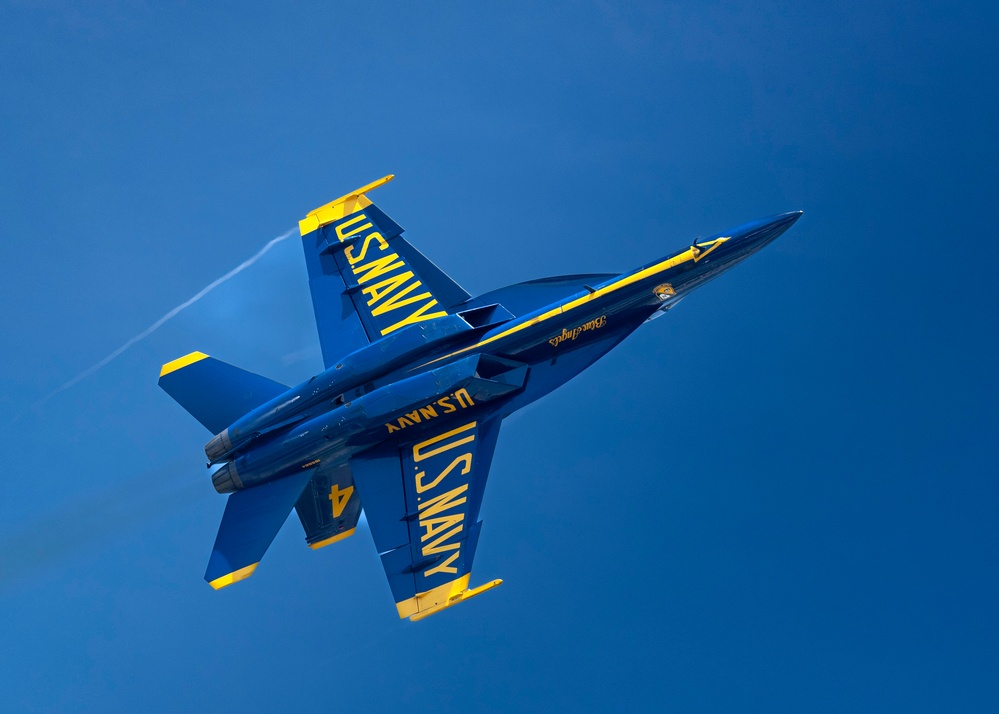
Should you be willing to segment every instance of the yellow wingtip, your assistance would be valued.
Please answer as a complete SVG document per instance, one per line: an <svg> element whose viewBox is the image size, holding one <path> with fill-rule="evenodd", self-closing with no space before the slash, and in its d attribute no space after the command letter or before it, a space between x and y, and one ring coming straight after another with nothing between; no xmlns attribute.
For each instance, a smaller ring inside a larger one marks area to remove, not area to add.
<svg viewBox="0 0 999 714"><path fill-rule="evenodd" d="M308 213L305 219L299 221L301 235L305 235L327 224L349 215L371 204L364 194L389 182L395 178L394 174L389 174L338 198Z"/></svg>
<svg viewBox="0 0 999 714"><path fill-rule="evenodd" d="M329 538L313 543L309 544L309 547L314 550L317 550L331 544L347 538L353 535L357 529L353 528L335 535Z"/></svg>
<svg viewBox="0 0 999 714"><path fill-rule="evenodd" d="M213 589L218 590L234 583L245 579L251 576L259 563L259 562L239 569L233 572L211 581L209 583Z"/></svg>
<svg viewBox="0 0 999 714"><path fill-rule="evenodd" d="M161 369L160 377L183 368L191 364L210 357L209 355L196 351L189 354L164 364Z"/></svg>
<svg viewBox="0 0 999 714"><path fill-rule="evenodd" d="M419 593L414 597L397 603L397 609L401 619L409 618L413 622L423 619L502 584L502 579L495 579L474 588L468 589L470 575L466 574L460 578L423 593Z"/></svg>

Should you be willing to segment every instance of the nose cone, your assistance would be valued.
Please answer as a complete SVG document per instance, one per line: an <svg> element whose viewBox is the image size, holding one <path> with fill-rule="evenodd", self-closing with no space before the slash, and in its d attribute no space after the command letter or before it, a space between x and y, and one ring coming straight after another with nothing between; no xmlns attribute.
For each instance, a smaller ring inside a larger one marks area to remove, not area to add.
<svg viewBox="0 0 999 714"><path fill-rule="evenodd" d="M758 219L734 228L729 231L702 242L697 242L697 247L704 251L699 262L708 274L714 275L733 266L764 247L782 234L801 217L801 210Z"/></svg>
<svg viewBox="0 0 999 714"><path fill-rule="evenodd" d="M802 215L803 211L794 211L764 218L744 224L732 230L730 234L729 249L737 252L739 258L745 257L767 245L781 235L795 223Z"/></svg>
<svg viewBox="0 0 999 714"><path fill-rule="evenodd" d="M802 211L794 211L755 220L704 240L697 240L690 249L694 254L693 260L687 263L687 271L676 279L672 284L672 288L678 293L686 293L712 280L730 269L780 236L801 217Z"/></svg>

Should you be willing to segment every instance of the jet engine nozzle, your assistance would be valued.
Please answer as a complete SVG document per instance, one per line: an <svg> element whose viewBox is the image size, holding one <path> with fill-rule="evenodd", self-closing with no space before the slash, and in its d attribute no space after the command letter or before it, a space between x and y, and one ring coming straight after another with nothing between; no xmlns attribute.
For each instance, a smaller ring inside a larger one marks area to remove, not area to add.
<svg viewBox="0 0 999 714"><path fill-rule="evenodd" d="M204 448L206 455L211 463L215 463L221 460L232 448L229 432L228 428L215 436L206 444Z"/></svg>
<svg viewBox="0 0 999 714"><path fill-rule="evenodd" d="M243 488L243 484L240 479L236 468L234 462L228 462L212 474L212 483L217 492L221 494L232 493Z"/></svg>

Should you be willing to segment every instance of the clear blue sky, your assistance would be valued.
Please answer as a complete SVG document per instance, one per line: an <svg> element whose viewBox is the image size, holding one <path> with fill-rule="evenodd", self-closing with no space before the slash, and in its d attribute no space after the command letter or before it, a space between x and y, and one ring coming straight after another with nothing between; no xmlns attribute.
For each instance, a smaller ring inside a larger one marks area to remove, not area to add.
<svg viewBox="0 0 999 714"><path fill-rule="evenodd" d="M996 711L999 706L999 482L997 478L997 68L995 3L507 3L490 11L475 3L188 3L0 2L0 555L0 711L611 711ZM398 177L376 197L412 241L473 293L548 274L626 270L748 219L803 208L805 217L778 242L638 332L588 372L505 424L487 490L473 581L504 578L504 586L421 623L399 622L368 532L315 553L306 548L297 520L289 521L252 579L216 594L201 579L225 500L211 489L201 449L209 434L155 386L160 364L195 349L283 381L297 382L322 369L300 246L291 239L92 376L39 404L42 399L285 231L312 208L389 172Z"/></svg>

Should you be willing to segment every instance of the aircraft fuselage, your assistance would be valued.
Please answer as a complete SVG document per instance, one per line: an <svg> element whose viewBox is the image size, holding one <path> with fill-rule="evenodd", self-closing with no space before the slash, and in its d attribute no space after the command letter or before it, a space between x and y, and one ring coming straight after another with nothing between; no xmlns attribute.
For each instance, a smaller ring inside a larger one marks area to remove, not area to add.
<svg viewBox="0 0 999 714"><path fill-rule="evenodd" d="M417 438L424 428L459 415L471 416L484 405L506 415L550 392L589 366L649 318L774 240L801 216L794 212L752 222L649 264L605 280L515 317L498 304L482 305L470 300L468 310L410 324L348 355L327 370L246 414L212 439L205 448L210 464L226 462L212 477L216 489L223 494L272 480L330 461L345 462L353 456L388 439Z"/></svg>

